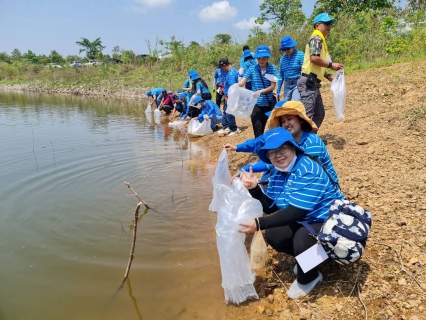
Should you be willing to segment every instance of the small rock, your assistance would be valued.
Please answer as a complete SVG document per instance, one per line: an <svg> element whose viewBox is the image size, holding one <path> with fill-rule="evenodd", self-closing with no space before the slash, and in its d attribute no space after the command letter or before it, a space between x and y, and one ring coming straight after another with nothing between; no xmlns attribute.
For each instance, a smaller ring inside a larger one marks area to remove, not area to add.
<svg viewBox="0 0 426 320"><path fill-rule="evenodd" d="M264 314L266 310L265 306L261 305L260 304L257 308L258 313L263 314Z"/></svg>
<svg viewBox="0 0 426 320"><path fill-rule="evenodd" d="M403 226L407 225L407 223L406 219L402 218L400 220L395 223L399 226Z"/></svg>
<svg viewBox="0 0 426 320"><path fill-rule="evenodd" d="M269 296L268 294L268 301L271 303L275 302L274 301L274 297L271 293Z"/></svg>
<svg viewBox="0 0 426 320"><path fill-rule="evenodd" d="M414 300L408 300L408 303L413 307L418 307L418 305L416 301Z"/></svg>
<svg viewBox="0 0 426 320"><path fill-rule="evenodd" d="M414 265L420 261L415 257L414 257L410 259L409 264Z"/></svg>
<svg viewBox="0 0 426 320"><path fill-rule="evenodd" d="M273 315L273 311L272 310L268 308L267 310L266 308L265 314L268 316L272 316Z"/></svg>
<svg viewBox="0 0 426 320"><path fill-rule="evenodd" d="M399 285L404 286L406 285L406 280L403 278L401 278L398 282Z"/></svg>
<svg viewBox="0 0 426 320"><path fill-rule="evenodd" d="M356 141L356 144L360 145L364 145L368 144L368 141L363 140L360 140Z"/></svg>
<svg viewBox="0 0 426 320"><path fill-rule="evenodd" d="M416 315L414 315L410 317L410 320L420 320L418 316Z"/></svg>
<svg viewBox="0 0 426 320"><path fill-rule="evenodd" d="M392 311L388 309L386 312L389 316L393 316L393 312Z"/></svg>
<svg viewBox="0 0 426 320"><path fill-rule="evenodd" d="M304 309L304 308L300 310L300 318L298 319L305 320L309 320L311 317L312 312L308 309Z"/></svg>
<svg viewBox="0 0 426 320"><path fill-rule="evenodd" d="M344 307L340 304L336 304L336 308L339 313L342 309Z"/></svg>

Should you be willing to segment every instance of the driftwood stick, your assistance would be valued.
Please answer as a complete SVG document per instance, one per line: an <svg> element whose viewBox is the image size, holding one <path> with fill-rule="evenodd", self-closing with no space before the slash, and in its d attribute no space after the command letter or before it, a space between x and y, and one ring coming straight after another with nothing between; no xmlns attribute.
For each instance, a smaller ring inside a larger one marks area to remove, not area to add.
<svg viewBox="0 0 426 320"><path fill-rule="evenodd" d="M134 191L130 185L130 184L125 181L124 182L124 183L134 194L139 200L140 202L144 204L146 208L150 208L150 206L141 198L140 197L137 192Z"/></svg>

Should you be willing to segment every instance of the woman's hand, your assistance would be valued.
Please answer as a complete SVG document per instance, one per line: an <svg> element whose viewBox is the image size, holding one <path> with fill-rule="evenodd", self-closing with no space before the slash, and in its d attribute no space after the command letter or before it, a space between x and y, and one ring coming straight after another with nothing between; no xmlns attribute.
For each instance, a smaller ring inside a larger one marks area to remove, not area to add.
<svg viewBox="0 0 426 320"><path fill-rule="evenodd" d="M253 93L253 97L257 98L262 94L262 90L259 90Z"/></svg>
<svg viewBox="0 0 426 320"><path fill-rule="evenodd" d="M247 173L243 168L242 172L243 180L244 185L248 190L256 188L258 184L256 179L253 174L253 170L251 166L250 165L249 173Z"/></svg>
<svg viewBox="0 0 426 320"><path fill-rule="evenodd" d="M257 231L257 228L255 220L253 218L253 220L246 224L241 224L239 225L245 228L243 229L238 230L239 233L253 233Z"/></svg>
<svg viewBox="0 0 426 320"><path fill-rule="evenodd" d="M237 149L237 147L236 146L229 143L228 143L224 145L224 149L227 151L236 151Z"/></svg>

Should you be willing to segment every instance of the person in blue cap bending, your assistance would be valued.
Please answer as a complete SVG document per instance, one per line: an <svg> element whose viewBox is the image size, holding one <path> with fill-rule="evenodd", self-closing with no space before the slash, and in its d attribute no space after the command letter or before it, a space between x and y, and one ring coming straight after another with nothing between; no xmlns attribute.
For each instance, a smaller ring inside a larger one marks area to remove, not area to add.
<svg viewBox="0 0 426 320"><path fill-rule="evenodd" d="M175 107L172 114L170 115L170 119L172 119L175 113L178 112L179 112L178 120L184 120L187 118L189 111L189 107L187 103L188 99L188 93L184 92L182 93L180 93L178 97L178 100L175 101Z"/></svg>
<svg viewBox="0 0 426 320"><path fill-rule="evenodd" d="M214 131L220 130L217 124L222 123L222 113L217 105L211 100L205 100L201 97L196 97L194 100L194 105L198 105L198 103L201 107L201 113L197 118L198 121L202 122L205 120L211 120L211 129Z"/></svg>
<svg viewBox="0 0 426 320"><path fill-rule="evenodd" d="M237 83L241 88L250 80L252 85L253 96L258 99L251 115L251 120L254 133L254 136L257 137L263 134L268 117L266 113L272 110L277 101L273 93L278 79L278 74L275 66L268 63L268 60L271 56L269 47L265 45L261 45L256 48L254 57L257 59L258 64L250 67L245 71L242 79Z"/></svg>
<svg viewBox="0 0 426 320"><path fill-rule="evenodd" d="M149 91L145 94L148 96L149 100L149 104L152 105L155 101L157 109L160 105L163 97L163 91L165 91L165 89L163 88L157 87L159 88L155 88L150 91Z"/></svg>
<svg viewBox="0 0 426 320"><path fill-rule="evenodd" d="M279 69L279 73L280 77L278 81L277 92L277 96L280 97L281 88L284 80L284 93L283 98L288 101L292 100L299 101L300 97L299 93L297 89L297 81L301 74L301 70L304 60L304 53L296 49L297 43L291 36L286 36L281 39L280 44L281 44L280 51L284 52L283 56L280 59Z"/></svg>
<svg viewBox="0 0 426 320"><path fill-rule="evenodd" d="M328 47L325 39L329 34L333 25L337 21L325 13L321 13L314 18L314 30L306 46L304 62L302 66L302 74L297 83L298 88L302 102L305 106L308 117L312 119L319 129L325 117L325 111L320 91L321 81L329 80L331 82L334 76L326 71L327 68L336 71L342 69L343 65L339 63L333 63L330 56Z"/></svg>
<svg viewBox="0 0 426 320"><path fill-rule="evenodd" d="M265 230L265 238L269 245L276 250L290 255L294 257L302 253L316 244L317 240L309 234L308 230L298 222L306 221L315 231L319 231L328 215L331 203L337 199L341 200L345 197L336 184L332 182L319 163L304 155L304 152L294 140L290 132L282 127L279 127L265 132L265 144L258 152L259 159L275 167L265 194L260 188L251 169L249 172L243 171L244 185L248 190L253 198L258 199L261 203L266 216L242 223L239 232L244 233L253 233L259 230ZM305 273L298 263L293 271L297 275L297 279L291 285L287 293L290 298L294 299L308 295L322 280L323 276L319 271L317 265Z"/></svg>

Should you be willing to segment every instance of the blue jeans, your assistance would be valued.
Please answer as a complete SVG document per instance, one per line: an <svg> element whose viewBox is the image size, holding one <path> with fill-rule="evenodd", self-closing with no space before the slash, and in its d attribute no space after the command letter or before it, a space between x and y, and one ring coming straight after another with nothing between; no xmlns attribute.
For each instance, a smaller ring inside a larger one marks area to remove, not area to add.
<svg viewBox="0 0 426 320"><path fill-rule="evenodd" d="M221 115L212 114L210 117L211 123L211 127L213 131L217 126L217 124L222 123L223 116Z"/></svg>
<svg viewBox="0 0 426 320"><path fill-rule="evenodd" d="M161 94L159 94L156 99L157 109L159 105L160 106L162 98L163 98L163 95Z"/></svg>
<svg viewBox="0 0 426 320"><path fill-rule="evenodd" d="M289 79L284 81L284 100L291 101L289 100L296 101L300 101L300 96L299 92L297 88L297 80L299 79Z"/></svg>
<svg viewBox="0 0 426 320"><path fill-rule="evenodd" d="M222 118L222 129L224 129L228 128L232 131L236 131L238 128L236 124L235 116L226 113L227 107L227 102L225 102L223 115Z"/></svg>

